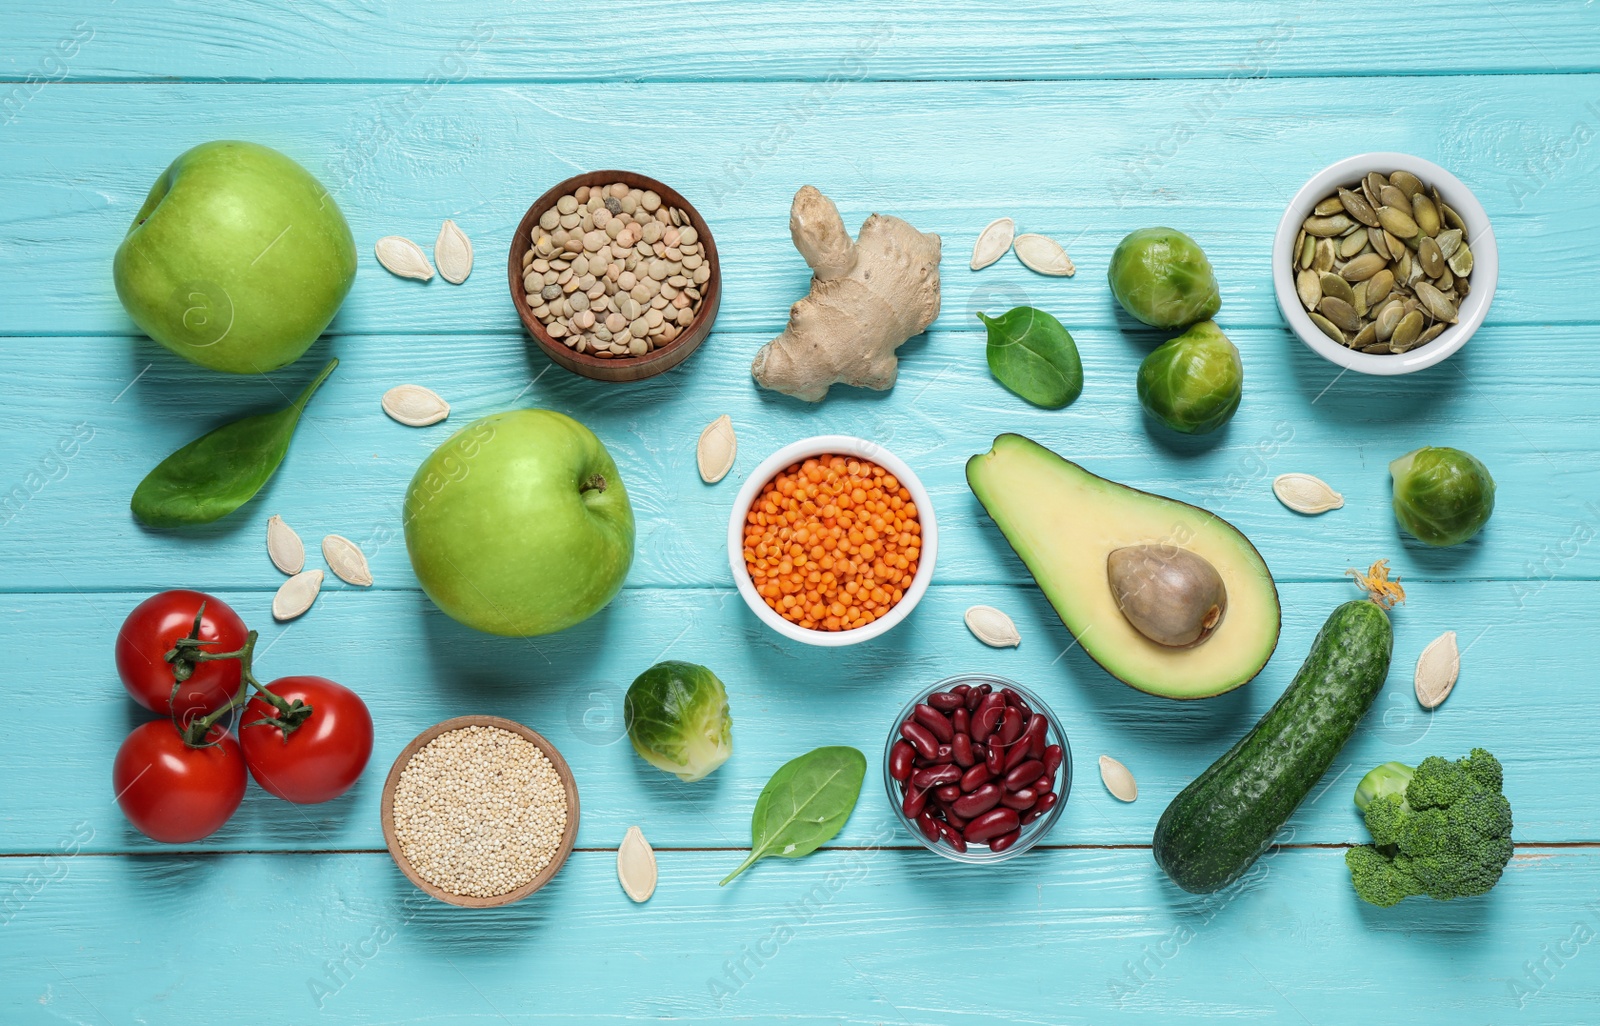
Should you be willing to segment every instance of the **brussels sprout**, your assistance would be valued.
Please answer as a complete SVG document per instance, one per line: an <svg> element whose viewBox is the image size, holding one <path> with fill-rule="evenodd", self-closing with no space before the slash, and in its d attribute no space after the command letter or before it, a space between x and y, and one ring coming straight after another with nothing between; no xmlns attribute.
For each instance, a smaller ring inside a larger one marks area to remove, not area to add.
<svg viewBox="0 0 1600 1026"><path fill-rule="evenodd" d="M1225 424L1237 410L1242 396L1243 368L1237 348L1212 320L1199 323L1152 351L1141 364L1137 376L1137 394L1142 405L1150 415L1176 431L1192 434L1206 434Z"/></svg>
<svg viewBox="0 0 1600 1026"><path fill-rule="evenodd" d="M1221 298L1211 265L1198 244L1186 234L1171 228L1155 227L1135 231L1124 238L1113 253L1108 269L1108 279L1114 296L1130 315L1147 324L1161 328L1183 328L1214 316L1220 308Z"/></svg>
<svg viewBox="0 0 1600 1026"><path fill-rule="evenodd" d="M1394 460L1390 465L1393 482L1393 507L1399 524L1421 541L1434 546L1447 546L1461 543L1476 535L1490 517L1494 506L1495 484L1485 465L1466 452L1447 447L1423 447Z"/></svg>
<svg viewBox="0 0 1600 1026"><path fill-rule="evenodd" d="M636 752L648 763L685 781L698 781L719 767L732 754L731 721L725 688L719 678L706 667L682 661L665 661L652 666L636 678L625 695L624 713L630 739Z"/></svg>

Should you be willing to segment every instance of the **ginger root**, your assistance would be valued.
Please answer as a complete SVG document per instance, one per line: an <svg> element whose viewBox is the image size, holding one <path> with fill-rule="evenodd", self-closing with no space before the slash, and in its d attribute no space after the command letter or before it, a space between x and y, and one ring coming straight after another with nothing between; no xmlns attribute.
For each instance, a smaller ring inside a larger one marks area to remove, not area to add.
<svg viewBox="0 0 1600 1026"><path fill-rule="evenodd" d="M751 366L757 384L812 403L823 399L834 382L886 391L894 385L897 373L896 348L925 329L936 317L940 309L939 272L941 241L937 234L923 233L901 219L871 214L853 243L833 202L809 184L798 191L791 208L790 229L794 245L814 272L809 295L792 305L787 329L758 352Z"/></svg>

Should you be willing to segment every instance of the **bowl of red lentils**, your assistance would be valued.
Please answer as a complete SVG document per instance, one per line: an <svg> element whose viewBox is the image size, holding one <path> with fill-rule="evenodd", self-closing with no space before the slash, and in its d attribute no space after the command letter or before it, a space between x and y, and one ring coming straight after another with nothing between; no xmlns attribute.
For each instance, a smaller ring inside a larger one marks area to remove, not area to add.
<svg viewBox="0 0 1600 1026"><path fill-rule="evenodd" d="M757 618L783 636L807 644L832 647L854 644L882 635L906 618L927 590L934 571L937 541L935 516L929 496L909 466L878 444L850 436L830 435L805 439L779 449L752 471L734 502L728 533L729 561L737 588Z"/></svg>

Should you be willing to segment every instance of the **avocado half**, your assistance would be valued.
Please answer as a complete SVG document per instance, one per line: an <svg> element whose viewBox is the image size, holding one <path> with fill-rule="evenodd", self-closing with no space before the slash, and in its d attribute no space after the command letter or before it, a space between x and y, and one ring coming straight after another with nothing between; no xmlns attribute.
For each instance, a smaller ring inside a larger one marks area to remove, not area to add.
<svg viewBox="0 0 1600 1026"><path fill-rule="evenodd" d="M1001 434L989 452L971 457L965 468L969 486L1033 576L1063 622L1088 655L1112 675L1140 691L1172 699L1197 699L1223 694L1249 681L1265 666L1277 644L1282 621L1275 582L1262 557L1244 535L1226 521L1199 507L1118 484L1100 477L1021 435ZM1206 558L1222 577L1228 594L1226 615L1209 637L1193 647L1178 648L1159 645L1135 630L1119 610L1107 579L1107 556L1115 549L1138 544L1176 545Z"/></svg>

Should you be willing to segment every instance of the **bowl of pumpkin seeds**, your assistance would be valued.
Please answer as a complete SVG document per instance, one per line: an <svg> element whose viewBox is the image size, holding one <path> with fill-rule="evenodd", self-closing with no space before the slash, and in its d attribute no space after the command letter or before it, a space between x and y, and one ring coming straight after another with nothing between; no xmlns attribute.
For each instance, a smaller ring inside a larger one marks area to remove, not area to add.
<svg viewBox="0 0 1600 1026"><path fill-rule="evenodd" d="M1292 331L1313 351L1344 368L1374 375L1406 374L1435 365L1461 348L1485 320L1499 273L1494 232L1480 203L1460 180L1433 162L1398 152L1374 152L1343 159L1312 177L1290 202L1277 231L1273 252L1273 278L1278 305Z"/></svg>

